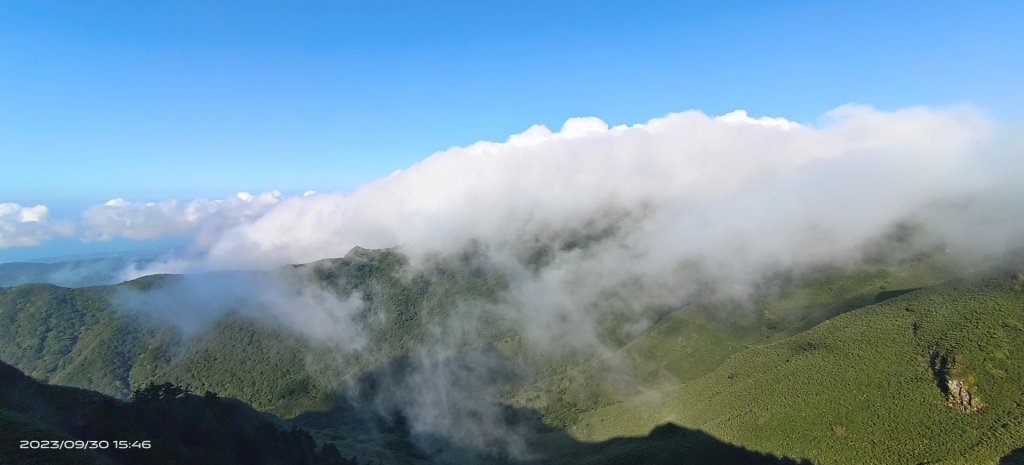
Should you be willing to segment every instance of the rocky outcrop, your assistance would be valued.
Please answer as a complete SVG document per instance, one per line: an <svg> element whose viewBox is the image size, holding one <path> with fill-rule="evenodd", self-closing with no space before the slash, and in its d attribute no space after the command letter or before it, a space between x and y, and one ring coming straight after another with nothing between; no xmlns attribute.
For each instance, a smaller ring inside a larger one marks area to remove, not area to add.
<svg viewBox="0 0 1024 465"><path fill-rule="evenodd" d="M951 406L958 408L961 412L972 413L977 411L981 408L981 403L962 380L954 379L949 379L947 385L947 400Z"/></svg>

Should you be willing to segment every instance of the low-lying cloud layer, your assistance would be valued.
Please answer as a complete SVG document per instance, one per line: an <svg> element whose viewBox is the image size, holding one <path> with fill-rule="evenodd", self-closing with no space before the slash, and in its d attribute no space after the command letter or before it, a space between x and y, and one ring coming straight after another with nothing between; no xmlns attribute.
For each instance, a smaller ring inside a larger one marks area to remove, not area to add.
<svg viewBox="0 0 1024 465"><path fill-rule="evenodd" d="M172 199L156 202L131 202L121 198L111 199L104 204L89 208L82 216L83 240L109 240L120 237L143 240L173 235L195 234L199 245L213 239L227 228L249 221L253 221L279 202L282 196L280 192L274 191L254 195L241 191L231 198L220 200L198 199L185 203Z"/></svg>
<svg viewBox="0 0 1024 465"><path fill-rule="evenodd" d="M73 225L65 221L50 221L48 207L44 205L24 206L14 203L0 203L0 249L11 247L29 247L37 245L56 236L62 236L71 235L74 231Z"/></svg>
<svg viewBox="0 0 1024 465"><path fill-rule="evenodd" d="M571 118L556 132L536 125L501 142L481 142L436 153L411 167L348 192L284 198L254 217L202 240L203 266L216 269L263 268L341 256L356 246L371 248L398 247L416 263L469 248L483 253L509 279L514 312L509 315L535 343L598 347L593 315L586 312L614 299L621 306L639 309L657 305L675 305L698 290L740 297L769 272L857 258L862 246L904 220L924 221L933 238L991 253L1019 242L1022 222L1014 219L993 222L977 216L1001 204L1001 214L1020 219L1021 207L1009 200L1018 190L1004 173L1020 172L1020 157L1006 156L998 127L970 106L935 109L920 107L888 112L852 105L831 110L811 126L777 118L754 118L741 111L715 117L696 111L678 112L637 125L609 127L598 118ZM975 224L960 224L960 217L978 220ZM979 245L977 237L994 238Z"/></svg>
<svg viewBox="0 0 1024 465"><path fill-rule="evenodd" d="M969 107L934 111L922 107L887 113L860 106L844 106L825 114L817 126L804 126L778 118L751 118L741 111L714 118L695 111L672 114L639 125L610 127L597 118L570 118L558 133L537 125L500 143L484 142L440 152L407 169L348 193L329 193L285 200L255 220L231 229L210 246L209 261L218 266L262 266L340 256L355 246L374 248L400 246L413 253L452 251L472 242L496 248L562 236L586 227L615 227L622 254L650 262L709 256L750 260L744 266L771 261L791 262L826 256L856 244L939 199L973 193L985 188L985 173L974 172L995 128Z"/></svg>
<svg viewBox="0 0 1024 465"><path fill-rule="evenodd" d="M501 142L480 142L439 152L413 166L349 192L312 193L288 197L276 192L227 199L138 203L115 199L84 212L81 235L86 241L194 234L193 256L176 257L127 270L125 276L209 269L263 269L345 255L352 247L398 248L416 267L464 253L505 279L500 302L473 302L473 309L433 323L430 340L412 350L404 380L374 399L385 410L399 408L410 419L413 432L442 435L464 445L520 455L524 446L518 434L507 434L491 399L492 385L478 381L496 365L492 357L461 353L461 335L480 334L485 321L512 325L532 350L614 357L601 331L602 316L626 314L627 331L645 329L644 309L665 306L676 308L693 295L746 296L761 279L777 271L861 259L866 245L902 222L917 222L932 240L971 254L995 254L1024 244L1024 193L1015 181L1024 174L1017 141L1005 139L1006 132L971 107L913 108L889 112L852 104L830 111L813 124L801 124L781 118L752 118L742 110L715 117L696 111L670 114L638 125L609 127L598 118L569 118L558 132L536 125ZM356 322L363 309L360 294L341 297L306 280L281 284L268 278L200 276L200 286L122 293L120 305L182 321L185 330L195 330L232 308L279 323L319 341L343 341L344 351L361 351L372 329ZM0 234L9 221L0 210Z"/></svg>
<svg viewBox="0 0 1024 465"><path fill-rule="evenodd" d="M902 221L925 222L928 233L960 250L994 253L1020 243L1022 213L1014 177L1023 173L1021 161L996 125L970 106L939 109L918 107L889 112L850 104L831 111L810 125L775 117L752 117L742 110L715 117L696 111L673 113L641 124L611 127L594 117L568 119L557 133L537 124L503 142L482 142L438 152L415 165L349 192L309 193L287 197L276 191L255 196L243 192L229 199L136 203L117 198L83 213L81 235L88 240L191 234L196 237L190 256L169 258L125 271L126 279L157 272L178 272L208 269L263 269L345 255L352 247L398 247L416 263L471 248L482 253L507 276L525 333L543 342L561 331L593 335L593 331L570 331L593 323L577 310L609 300L616 289L633 286L624 306L674 305L698 289L740 296L768 272L854 258L862 246ZM22 213L0 215L4 222L25 230L46 213L14 206ZM43 233L14 240L39 241Z"/></svg>
<svg viewBox="0 0 1024 465"><path fill-rule="evenodd" d="M997 127L968 106L944 109L914 108L891 112L851 105L831 110L810 126L775 117L752 118L741 110L713 118L697 111L670 114L641 124L611 127L595 117L569 119L557 133L538 125L501 142L483 142L439 152L413 166L349 192L315 193L286 197L276 191L253 195L244 192L223 200L137 202L116 198L88 209L81 217L80 238L90 241L120 238L149 239L173 235L195 235L197 250L208 251L211 267L265 267L342 255L356 245L371 248L401 246L414 253L451 251L471 242L500 247L525 240L542 240L587 225L616 220L661 255L674 257L718 251L709 242L730 244L728 252L790 260L820 253L813 245L825 243L830 251L850 245L934 201L983 192L1003 166L985 165ZM46 228L46 208L3 204L0 210L0 247L36 244L56 234L70 234L70 224Z"/></svg>

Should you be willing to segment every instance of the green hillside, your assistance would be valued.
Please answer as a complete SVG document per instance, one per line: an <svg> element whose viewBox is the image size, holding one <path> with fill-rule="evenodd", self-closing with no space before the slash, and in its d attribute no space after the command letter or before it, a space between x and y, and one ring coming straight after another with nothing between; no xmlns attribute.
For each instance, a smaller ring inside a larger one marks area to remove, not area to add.
<svg viewBox="0 0 1024 465"><path fill-rule="evenodd" d="M214 274L185 277L171 276L150 276L115 286L69 289L46 284L32 284L0 289L0 357L37 379L94 390L122 398L147 383L168 381L239 398L263 410L289 417L310 410L327 408L337 386L401 356L428 337L439 337L427 331L445 320L471 313L475 302L493 302L505 282L466 258L440 264L423 273L407 277L404 271L405 259L393 251L355 250L346 257L281 270L274 276L257 276L249 282L240 274ZM329 344L318 344L291 330L245 313L247 301L234 302L216 320L187 335L167 321L121 307L123 291L156 292L170 287L174 293L207 292L219 285L248 286L257 291L262 279L273 279L326 289L344 298L357 292L366 303L362 317L371 337L357 353L340 354ZM494 335L451 335L452 344L468 347L504 333L496 326Z"/></svg>
<svg viewBox="0 0 1024 465"><path fill-rule="evenodd" d="M956 276L957 264L940 255L902 260L894 264L876 264L851 268L825 267L798 275L782 274L763 284L754 297L747 301L696 301L664 315L644 333L623 344L612 360L590 359L578 364L563 365L556 375L514 389L507 398L511 403L538 409L546 414L549 421L564 427L574 425L585 412L648 392L658 392L705 375L716 369L732 356L749 348L772 343L800 333L832 317L914 289L935 285Z"/></svg>
<svg viewBox="0 0 1024 465"><path fill-rule="evenodd" d="M748 458L798 457L822 464L867 463L994 463L1024 444L1024 358L1024 281L1017 268L984 264L964 265L935 250L903 254L884 249L860 262L771 275L747 298L698 297L674 307L642 309L651 325L640 333L623 330L627 319L612 308L602 315L600 333L611 354L565 353L557 355L531 347L499 313L479 311L501 303L509 282L473 253L437 260L412 272L399 252L357 249L345 257L282 269L272 274L219 274L148 277L120 285L74 289L35 284L0 289L0 357L37 379L97 391L123 399L147 384L169 382L242 400L261 411L298 421L322 444L331 443L344 452L391 463L427 463L430 457L387 415L363 412L338 394L357 386L364 393L388 379L375 377L422 347L441 341L452 355L483 350L503 359L494 401L533 416L522 427L545 463L619 463L633 460L670 464L673 451L711 449L711 458L734 452ZM358 350L344 350L252 313L257 302L239 299L190 332L142 312L121 308L125 291L202 293L229 287L242 294L265 278L326 291L343 299L357 294L365 303L356 320L368 333ZM443 444L455 463L513 461L509 458ZM7 412L7 423L39 428L31 416ZM681 429L651 430L669 421ZM364 424L376 424L374 433L360 432Z"/></svg>
<svg viewBox="0 0 1024 465"><path fill-rule="evenodd" d="M417 451L408 431L371 412L346 411L349 422L354 415L363 421L345 435L322 436L318 442L307 431L255 411L241 403L208 393L200 398L171 384L152 385L134 393L132 402L124 402L87 390L41 384L0 361L0 463L35 464L179 464L214 463L218 464L377 465L402 463L489 464L529 465L586 463L596 465L623 463L702 465L741 463L752 465L806 465L810 463L754 451L719 441L708 434L671 425L661 425L647 437L609 440L601 443L582 443L544 425L528 412L510 413L516 426L536 428L531 456L515 458L462 448L435 438L434 445L444 451L442 456L429 456ZM352 447L360 442L359 436L374 436L386 449ZM73 448L57 450L33 447L32 441L60 442ZM95 440L94 449L78 449ZM353 449L362 453L351 455Z"/></svg>
<svg viewBox="0 0 1024 465"><path fill-rule="evenodd" d="M170 327L150 324L135 316L118 313L111 305L112 287L69 289L47 284L30 284L0 290L0 359L6 360L37 379L104 392L125 399L134 387L153 378L160 367L166 364L171 352L177 343L177 333Z"/></svg>
<svg viewBox="0 0 1024 465"><path fill-rule="evenodd" d="M176 390L172 385L151 387L138 393L138 400L127 403L93 392L74 388L45 385L33 380L7 364L0 364L0 463L25 465L78 464L182 464L213 463L226 465L239 464L349 465L354 462L342 460L335 449L318 447L310 435L302 430L282 427L276 420L235 401L221 399L211 395L201 397ZM44 449L30 441L44 441L53 448ZM57 441L62 445L70 445L70 449L52 447ZM97 441L94 447L86 449L87 441Z"/></svg>
<svg viewBox="0 0 1024 465"><path fill-rule="evenodd" d="M840 315L796 336L739 352L713 371L673 387L588 413L571 429L579 437L594 439L647 432L652 424L668 421L703 429L721 438L761 450L804 456L818 463L992 463L1024 442L1024 360L1018 355L1024 352L1024 285L1019 274L999 273L980 277L960 278Z"/></svg>

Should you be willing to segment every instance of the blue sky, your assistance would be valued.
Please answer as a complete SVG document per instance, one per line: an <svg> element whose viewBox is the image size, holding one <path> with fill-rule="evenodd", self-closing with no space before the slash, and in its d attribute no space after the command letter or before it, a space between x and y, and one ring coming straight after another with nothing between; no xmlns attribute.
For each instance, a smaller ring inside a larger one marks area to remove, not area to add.
<svg viewBox="0 0 1024 465"><path fill-rule="evenodd" d="M630 2L134 2L10 1L0 3L0 202L49 205L52 216L72 219L87 207L117 196L133 200L229 196L236 191L346 190L409 165L439 150L483 139L501 140L538 122L557 129L567 117L593 115L613 124L640 122L670 112L696 108L715 115L742 107L755 115L776 115L807 122L838 105L855 101L887 109L915 105L977 104L999 120L1021 120L1024 35L1020 31L1024 2L650 2L640 6ZM0 249L0 259L46 253ZM54 251L76 248L77 240L63 239Z"/></svg>

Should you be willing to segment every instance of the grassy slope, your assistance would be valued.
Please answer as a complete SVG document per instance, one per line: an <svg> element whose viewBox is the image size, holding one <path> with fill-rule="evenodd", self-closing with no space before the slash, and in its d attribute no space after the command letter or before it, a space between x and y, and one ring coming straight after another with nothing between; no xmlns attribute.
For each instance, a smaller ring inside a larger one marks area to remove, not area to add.
<svg viewBox="0 0 1024 465"><path fill-rule="evenodd" d="M1024 359L1017 355L1024 352L1024 292L1019 281L1002 275L978 280L958 279L840 315L807 331L778 342L745 350L708 374L657 394L650 394L589 413L572 430L578 436L595 439L625 434L645 434L652 426L668 420L703 429L716 436L755 449L810 458L820 464L843 463L993 463L1009 450L1024 444ZM948 405L928 362L936 352L955 360L949 378L966 380L985 406L977 413L964 413Z"/></svg>
<svg viewBox="0 0 1024 465"><path fill-rule="evenodd" d="M512 389L506 399L510 403L540 410L551 423L564 427L574 425L586 412L651 391L659 392L666 388L699 378L721 366L729 357L755 346L767 344L795 335L839 314L864 306L904 290L933 285L953 277L957 271L952 262L941 256L903 261L897 265L862 267L856 269L828 268L801 276L781 276L761 289L753 302L722 304L694 303L664 316L642 335L624 345L618 352L614 361L592 359L564 366L552 376ZM594 381L611 379L613 383ZM620 375L614 379L609 373Z"/></svg>

